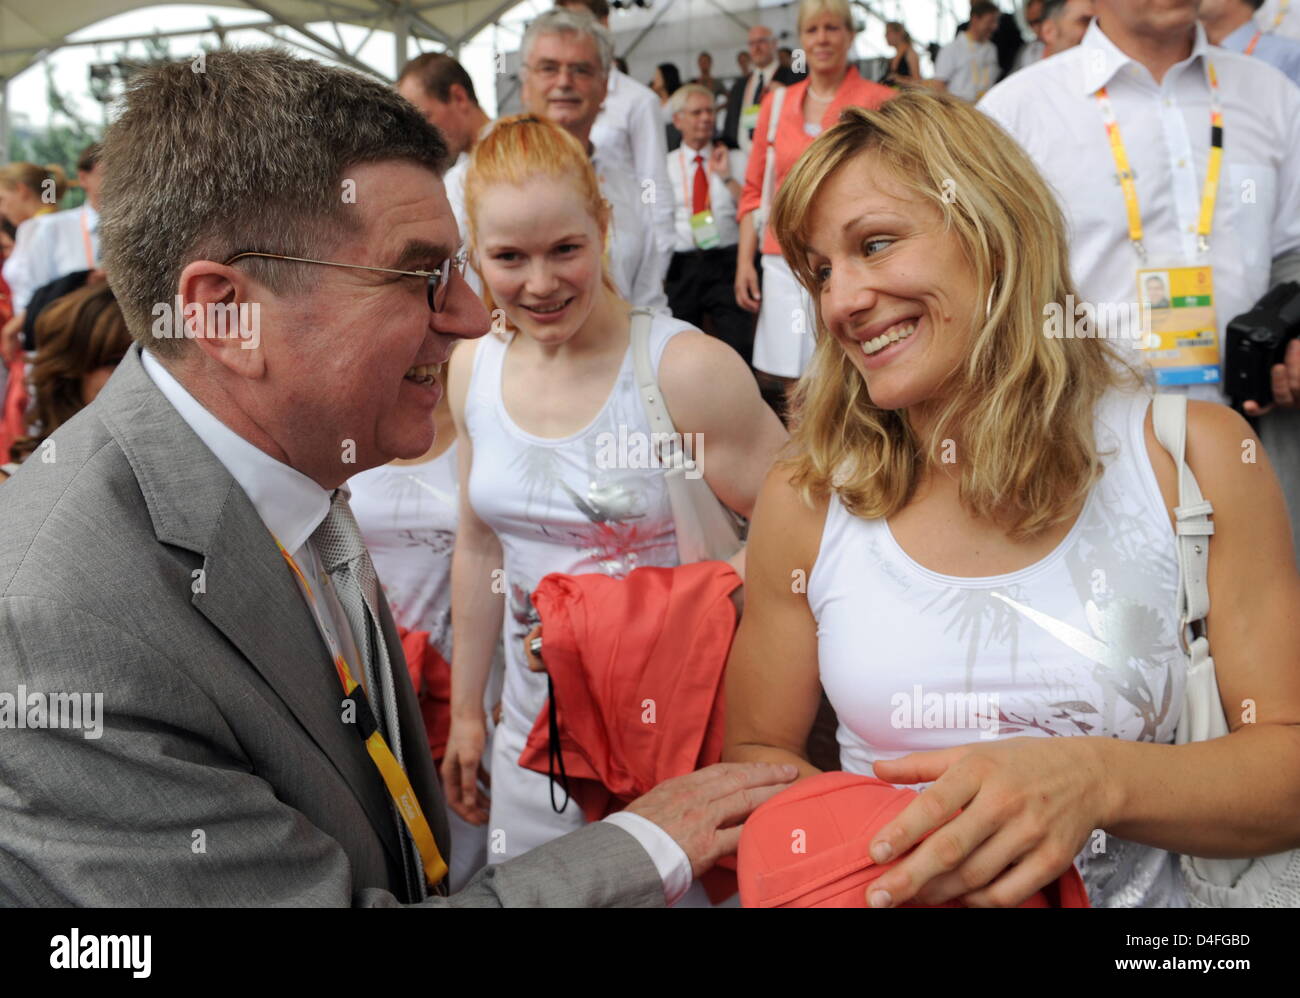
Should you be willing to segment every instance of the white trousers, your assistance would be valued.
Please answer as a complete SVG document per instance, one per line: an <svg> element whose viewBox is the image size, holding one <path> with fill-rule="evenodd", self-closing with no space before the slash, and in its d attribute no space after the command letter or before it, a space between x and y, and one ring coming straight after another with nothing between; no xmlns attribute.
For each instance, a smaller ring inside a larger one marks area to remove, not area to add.
<svg viewBox="0 0 1300 998"><path fill-rule="evenodd" d="M814 345L814 316L811 301L780 254L765 254L760 257L763 275L761 304L755 337L752 363L754 368L771 375L795 379L803 374L812 356Z"/></svg>

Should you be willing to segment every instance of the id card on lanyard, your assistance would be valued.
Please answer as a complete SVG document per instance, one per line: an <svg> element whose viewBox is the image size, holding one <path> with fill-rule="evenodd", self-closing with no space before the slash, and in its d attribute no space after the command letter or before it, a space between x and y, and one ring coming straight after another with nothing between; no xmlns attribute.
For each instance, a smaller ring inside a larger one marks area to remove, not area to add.
<svg viewBox="0 0 1300 998"><path fill-rule="evenodd" d="M293 557L276 538L275 542L304 594L318 630L326 642L346 699L351 701L354 716L351 722L359 734L420 854L426 883L431 891L445 877L448 868L437 846L435 838L405 771L383 737L364 688L356 681L330 629L324 626L315 594L307 578Z"/></svg>
<svg viewBox="0 0 1300 998"><path fill-rule="evenodd" d="M1219 82L1212 62L1206 61L1207 77L1211 93L1210 149L1197 226L1197 252L1195 261L1167 267L1153 267L1147 259L1140 206L1134 176L1107 88L1095 91L1126 204L1129 236L1140 263L1135 276L1138 299L1150 320L1140 345L1143 358L1151 369L1158 386L1216 383L1220 381L1220 346L1214 295L1213 269L1208 259L1223 151L1223 121Z"/></svg>

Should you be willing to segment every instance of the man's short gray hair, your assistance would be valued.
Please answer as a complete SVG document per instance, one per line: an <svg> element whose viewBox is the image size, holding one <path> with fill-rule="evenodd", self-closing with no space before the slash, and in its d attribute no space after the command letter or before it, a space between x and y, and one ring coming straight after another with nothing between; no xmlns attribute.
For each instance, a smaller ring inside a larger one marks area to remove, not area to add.
<svg viewBox="0 0 1300 998"><path fill-rule="evenodd" d="M133 338L163 356L178 357L190 346L182 339L151 336L155 303L172 303L183 267L196 260L224 261L240 252L255 251L321 259L362 229L355 206L345 196L346 170L369 163L403 160L439 173L448 153L440 133L405 99L375 78L299 58L273 48L207 52L201 69L190 61L165 63L137 72L127 85L122 114L108 127L103 142L102 246L105 268ZM322 267L251 257L239 265L278 294L300 294L312 288Z"/></svg>
<svg viewBox="0 0 1300 998"><path fill-rule="evenodd" d="M521 59L526 65L530 60L533 45L542 35L573 34L589 37L596 47L603 76L608 78L614 55L614 43L612 34L587 11L557 7L544 13L529 24L521 45Z"/></svg>
<svg viewBox="0 0 1300 998"><path fill-rule="evenodd" d="M669 99L668 106L671 117L684 110L688 97L695 96L704 96L708 101L710 106L714 106L714 95L710 90L702 85L694 83L688 83L678 88Z"/></svg>

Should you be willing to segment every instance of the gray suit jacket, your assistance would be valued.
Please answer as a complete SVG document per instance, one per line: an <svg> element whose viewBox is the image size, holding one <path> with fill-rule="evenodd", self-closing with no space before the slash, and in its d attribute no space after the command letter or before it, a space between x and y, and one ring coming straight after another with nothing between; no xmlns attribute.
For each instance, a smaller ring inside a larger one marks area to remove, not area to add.
<svg viewBox="0 0 1300 998"><path fill-rule="evenodd" d="M341 692L324 642L284 561L245 493L152 383L134 346L97 400L52 436L53 450L38 451L0 491L0 693L100 693L104 697L102 738L67 729L0 727L0 905L394 905L407 899L395 819L387 792L353 725L342 722ZM476 906L662 906L662 884L648 856L634 838L615 826L598 822L513 861L488 868L456 896L431 898L425 904ZM408 773L445 857L450 847L444 805L393 624L385 604L382 623L393 655Z"/></svg>

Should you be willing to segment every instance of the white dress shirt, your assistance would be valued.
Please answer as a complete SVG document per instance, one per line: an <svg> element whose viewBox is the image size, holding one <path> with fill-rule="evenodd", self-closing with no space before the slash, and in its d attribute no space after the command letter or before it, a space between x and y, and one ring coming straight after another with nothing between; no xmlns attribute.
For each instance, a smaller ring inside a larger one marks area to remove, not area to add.
<svg viewBox="0 0 1300 998"><path fill-rule="evenodd" d="M1036 38L1024 44L1015 58L1014 70L1022 69L1039 61L1044 57L1045 45L1040 39Z"/></svg>
<svg viewBox="0 0 1300 998"><path fill-rule="evenodd" d="M1300 249L1300 91L1278 71L1260 60L1209 46L1199 24L1191 56L1170 68L1158 85L1148 70L1118 49L1094 21L1080 45L1015 74L994 88L979 105L1018 140L1055 190L1068 223L1072 274L1083 299L1095 304L1137 302L1136 271L1141 264L1129 238L1125 202L1094 91L1107 88L1135 176L1149 266L1199 264L1196 232L1210 143L1210 96L1205 60L1212 59L1219 78L1224 120L1224 153L1209 250L1221 347L1227 322L1252 307L1268 288L1272 259ZM1192 398L1224 401L1219 385L1189 387ZM1111 333L1121 347L1133 348L1124 315Z"/></svg>
<svg viewBox="0 0 1300 998"><path fill-rule="evenodd" d="M655 236L662 278L666 273L672 250L673 234L672 201L657 194L669 182L663 167L667 146L659 97L651 90L611 65L607 94L589 136L600 160L609 170L623 173L639 191L646 181L653 181L654 199L638 200L638 206Z"/></svg>
<svg viewBox="0 0 1300 998"><path fill-rule="evenodd" d="M670 177L674 203L675 240L673 252L690 252L696 249L690 223L692 215L696 155L701 156L709 186L710 206L719 237L719 248L737 246L739 233L736 218L736 201L723 179L707 169L711 150L708 145L697 152L684 143L666 157L667 171ZM728 150L731 178L742 184L744 157L737 150Z"/></svg>
<svg viewBox="0 0 1300 998"><path fill-rule="evenodd" d="M970 36L968 31L962 31L956 39L942 48L935 62L934 78L947 84L949 92L968 101L977 101L992 87L999 70L996 47L989 41L976 42Z"/></svg>
<svg viewBox="0 0 1300 998"><path fill-rule="evenodd" d="M780 66L779 60L774 58L770 65L761 69L756 68L747 79L742 101L736 111L743 123L744 108L754 104L754 94L757 90L760 75L763 81L763 88L759 99L770 90L773 79ZM747 157L752 147L752 130L743 127L738 123L736 137L739 148Z"/></svg>
<svg viewBox="0 0 1300 998"><path fill-rule="evenodd" d="M1235 31L1225 37L1219 44L1222 48L1244 53L1254 40L1255 44L1250 54L1264 62L1277 68L1295 84L1300 85L1300 42L1279 34L1263 33L1256 39L1256 32L1262 31L1254 21L1248 20Z"/></svg>
<svg viewBox="0 0 1300 998"><path fill-rule="evenodd" d="M454 163L446 172L442 178L446 194L455 218L462 245L468 249L469 233L465 207L465 179L469 161L469 152L462 152ZM464 271L465 280L476 295L481 295L483 285L481 276L472 264L467 262Z"/></svg>
<svg viewBox="0 0 1300 998"><path fill-rule="evenodd" d="M668 314L668 307L663 282L667 268L659 243L642 210L643 196L649 189L637 186L628 174L605 163L603 150L596 148L592 161L605 199L610 202L613 211L609 244L609 254L611 273L620 294L635 306L651 308ZM660 198L658 192L663 186L657 184L654 190L655 198L664 202L671 222L671 200L667 197ZM671 242L667 248L667 258L671 260ZM661 155L660 170L666 176Z"/></svg>
<svg viewBox="0 0 1300 998"><path fill-rule="evenodd" d="M1300 40L1300 0L1266 0L1255 15L1257 23L1265 31L1295 40ZM1280 24L1273 28L1284 3L1288 5Z"/></svg>
<svg viewBox="0 0 1300 998"><path fill-rule="evenodd" d="M316 619L328 646L332 638L350 664L361 661L345 612L331 586L321 584L328 576L323 572L311 536L329 513L331 493L287 464L282 463L241 437L201 405L151 353L148 349L141 352L144 369L175 410L242 488L269 532L290 552L317 594L323 611ZM689 888L691 868L683 849L662 828L645 818L623 812L605 819L629 832L647 852L664 882L666 898L670 904ZM331 660L322 655L321 668L332 670ZM398 667L396 679L405 678L405 669ZM361 680L361 668L354 668L355 679ZM348 495L347 485L340 487Z"/></svg>
<svg viewBox="0 0 1300 998"><path fill-rule="evenodd" d="M55 279L77 271L95 269L99 257L98 214L87 202L81 208L39 215L25 221L18 227L14 251L4 265L3 274L11 290L15 314L26 309L34 292ZM89 252L86 245L87 237L90 243Z"/></svg>

